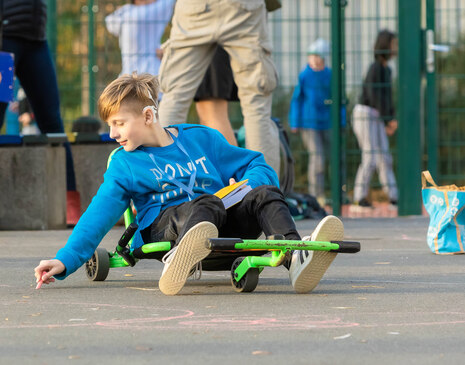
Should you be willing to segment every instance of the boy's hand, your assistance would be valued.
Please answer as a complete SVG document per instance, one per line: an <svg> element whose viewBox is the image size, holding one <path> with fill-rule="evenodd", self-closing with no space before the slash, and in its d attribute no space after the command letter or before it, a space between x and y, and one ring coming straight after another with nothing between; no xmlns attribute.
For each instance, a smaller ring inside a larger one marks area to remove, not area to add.
<svg viewBox="0 0 465 365"><path fill-rule="evenodd" d="M36 282L42 281L43 283L48 284L55 281L53 275L59 274L65 270L64 264L60 261L56 259L50 260L42 260L38 266L34 270L35 272Z"/></svg>
<svg viewBox="0 0 465 365"><path fill-rule="evenodd" d="M232 185L236 183L236 180L234 178L230 178L229 181L230 185Z"/></svg>

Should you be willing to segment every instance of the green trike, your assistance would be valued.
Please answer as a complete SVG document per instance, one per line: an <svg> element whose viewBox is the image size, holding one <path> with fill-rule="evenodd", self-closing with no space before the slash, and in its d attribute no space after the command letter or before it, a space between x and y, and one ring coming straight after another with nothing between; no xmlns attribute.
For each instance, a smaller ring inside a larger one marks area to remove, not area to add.
<svg viewBox="0 0 465 365"><path fill-rule="evenodd" d="M360 251L360 243L348 241L304 241L286 240L282 235L274 235L264 239L214 238L208 240L207 244L212 252L207 258L202 261L202 270L208 271L231 270L231 282L234 289L238 292L252 292L257 286L259 279L259 275L265 266L275 267L280 266L289 251L300 250L328 251L342 253L355 253ZM127 227L113 252L108 252L103 248L97 248L91 259L86 263L85 268L88 278L93 281L104 281L109 273L110 268L134 266L138 260L148 258L160 260L173 246L173 242L157 242L145 244L139 248L131 250L132 238L138 227L134 222L133 211L129 207L124 215ZM264 256L268 253L272 254Z"/></svg>
<svg viewBox="0 0 465 365"><path fill-rule="evenodd" d="M231 284L237 292L252 292L257 286L260 274L265 266L276 267L281 265L289 251L298 250L329 251L341 253L355 253L360 251L360 243L345 241L303 241L287 240L281 235L274 235L263 240L257 239L225 238L210 238L207 243L208 247L212 251L210 255L202 261L202 270L209 271L231 270ZM134 220L134 214L130 206L124 213L124 220L126 229L113 252L108 252L103 248L97 248L90 260L85 264L85 270L89 279L93 281L103 281L107 278L110 268L134 266L141 259L161 259L173 246L173 242L157 242L145 244L138 248L132 249L132 238L138 227ZM110 156L108 162L109 163L115 150Z"/></svg>

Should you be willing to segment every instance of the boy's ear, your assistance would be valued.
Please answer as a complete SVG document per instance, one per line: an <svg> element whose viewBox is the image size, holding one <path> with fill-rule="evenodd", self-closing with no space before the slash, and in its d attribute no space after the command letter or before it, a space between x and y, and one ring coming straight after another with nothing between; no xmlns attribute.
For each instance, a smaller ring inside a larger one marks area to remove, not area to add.
<svg viewBox="0 0 465 365"><path fill-rule="evenodd" d="M145 118L145 123L148 124L156 123L157 121L156 117L157 113L155 107L151 106L147 106L143 109L143 113Z"/></svg>

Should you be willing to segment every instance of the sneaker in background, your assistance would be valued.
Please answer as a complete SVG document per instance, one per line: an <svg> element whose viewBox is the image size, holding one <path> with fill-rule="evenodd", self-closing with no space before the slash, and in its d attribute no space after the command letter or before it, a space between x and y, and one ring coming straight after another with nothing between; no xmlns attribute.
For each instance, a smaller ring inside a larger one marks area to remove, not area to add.
<svg viewBox="0 0 465 365"><path fill-rule="evenodd" d="M364 208L372 208L372 204L365 198L363 198L359 201L354 203L356 204L354 205L357 205Z"/></svg>
<svg viewBox="0 0 465 365"><path fill-rule="evenodd" d="M289 271L291 283L297 293L307 293L311 291L315 288L330 265L333 261L337 254L336 252L322 251L313 251L295 250L293 254ZM343 223L336 217L331 215L324 218L318 225L310 237L310 241L343 241L344 231ZM304 237L303 240L308 240L309 237Z"/></svg>
<svg viewBox="0 0 465 365"><path fill-rule="evenodd" d="M388 209L391 210L397 210L398 208L398 204L397 200L395 200L391 199L389 203Z"/></svg>
<svg viewBox="0 0 465 365"><path fill-rule="evenodd" d="M361 213L371 211L373 208L372 204L365 198L363 198L359 201L357 201L353 203L350 207L350 212L357 213Z"/></svg>

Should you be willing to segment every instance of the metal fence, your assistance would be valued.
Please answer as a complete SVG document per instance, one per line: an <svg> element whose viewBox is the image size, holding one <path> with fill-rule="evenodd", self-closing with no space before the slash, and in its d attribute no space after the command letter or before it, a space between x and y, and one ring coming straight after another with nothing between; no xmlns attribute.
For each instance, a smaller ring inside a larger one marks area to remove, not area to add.
<svg viewBox="0 0 465 365"><path fill-rule="evenodd" d="M444 184L456 183L458 185L465 185L465 76L465 2L458 0L436 0L436 11L435 15L436 27L436 44L450 46L449 52L438 53L436 67L436 81L438 96L438 144L439 150L437 180Z"/></svg>
<svg viewBox="0 0 465 365"><path fill-rule="evenodd" d="M121 69L121 58L117 39L108 33L104 24L104 17L126 1L93 0L59 1L49 0L49 39L55 54L61 98L62 112L68 131L73 120L82 115L95 114L97 97L105 86L118 75ZM442 182L465 184L465 162L461 157L465 149L465 129L462 122L462 117L465 110L464 90L465 86L465 67L463 61L465 54L465 2L458 0L422 0L433 4L436 33L434 42L451 46L449 52L436 55L437 115L438 132L437 181ZM373 44L378 31L385 28L398 32L398 2L391 0L343 0L342 34L343 40L341 52L343 60L343 98L347 104L347 127L342 130L342 148L346 167L343 179L344 199L351 199L355 173L360 160L360 152L351 128L351 109L358 99L363 78L373 57ZM287 127L289 103L300 72L306 64L306 49L313 40L319 37L331 40L331 1L317 0L284 0L282 9L269 14L269 28L274 47L273 57L280 76L280 84L274 94L273 116L280 118ZM291 144L296 162L296 191L307 191L306 165L308 156L298 135L291 135ZM418 105L422 110L423 129L421 135L411 137L422 141L424 168L431 160L427 144L431 130L425 122L428 105ZM242 124L239 103L232 103L230 112L233 125L237 127ZM396 137L390 139L394 162L398 162ZM394 61L390 63L393 73L393 80L397 79L398 64ZM327 195L329 198L331 176L327 171ZM373 191L379 191L379 183L374 179L372 185ZM195 113L189 113L189 120L195 122ZM399 184L409 183L400 179ZM327 62L331 66L331 56ZM380 194L379 199L386 199Z"/></svg>
<svg viewBox="0 0 465 365"><path fill-rule="evenodd" d="M343 179L344 189L347 193L346 197L351 199L354 182L354 178L360 159L360 154L350 123L351 110L359 98L362 81L369 66L373 59L373 46L378 31L382 29L392 29L395 33L397 26L397 7L395 2L387 0L359 0L347 2L343 9L344 14L343 37L345 41L343 50L344 62L344 93L346 97L348 125L342 130L346 168ZM280 75L280 87L275 96L275 114L286 120L289 104L288 100L297 81L299 72L305 67L307 60L307 49L310 43L319 37L331 41L331 14L330 1L290 1L284 3L281 11L270 16L271 30L274 47L274 56ZM305 191L308 183L306 178L307 162L307 152L303 149L298 136L292 137L297 165L296 189ZM390 65L394 70L394 79L396 72L396 63L391 61ZM329 197L329 182L331 177L327 174L326 182ZM331 56L326 63L331 66ZM379 187L375 180L374 187Z"/></svg>

